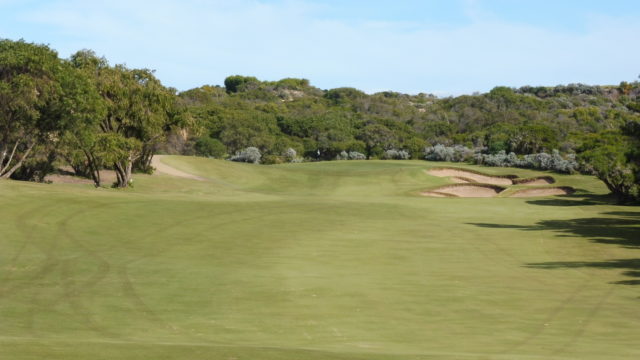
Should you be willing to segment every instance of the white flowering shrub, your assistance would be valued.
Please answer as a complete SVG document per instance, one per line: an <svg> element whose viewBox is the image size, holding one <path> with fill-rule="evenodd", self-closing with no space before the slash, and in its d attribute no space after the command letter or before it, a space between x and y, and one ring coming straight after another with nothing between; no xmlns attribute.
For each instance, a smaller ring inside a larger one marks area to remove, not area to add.
<svg viewBox="0 0 640 360"><path fill-rule="evenodd" d="M449 147L442 145L436 145L434 146L425 148L425 159L433 161L464 162L471 161L477 164L488 166L501 167L514 167L527 168L541 170L549 170L562 173L573 173L579 170L579 165L575 158L575 154L570 154L564 157L560 154L558 150L553 150L551 154L545 153L530 154L520 157L511 151L508 155L504 150L494 154L484 154L480 152L483 149L477 149L473 150L461 145L457 145Z"/></svg>
<svg viewBox="0 0 640 360"><path fill-rule="evenodd" d="M407 151L403 150L389 149L391 150L386 150L383 154L382 158L385 159L406 160L410 159L410 155Z"/></svg>
<svg viewBox="0 0 640 360"><path fill-rule="evenodd" d="M475 153L475 151L466 147L462 145L456 145L449 147L442 145L438 144L438 145L427 147L424 150L426 160L435 161L462 162L468 161L472 159Z"/></svg>
<svg viewBox="0 0 640 360"><path fill-rule="evenodd" d="M342 151L336 156L336 160L366 160L366 156L363 154L359 152L355 151L345 152L347 151Z"/></svg>
<svg viewBox="0 0 640 360"><path fill-rule="evenodd" d="M229 159L232 161L252 163L256 164L260 163L262 156L259 150L255 147L248 147L239 152L235 152L237 153Z"/></svg>
<svg viewBox="0 0 640 360"><path fill-rule="evenodd" d="M574 154L569 154L566 158L561 156L558 150L553 150L551 154L546 153L528 154L520 158L516 154L512 153L506 154L503 150L495 154L477 154L474 159L477 164L489 166L510 167L515 167L528 168L540 170L549 170L562 173L572 173L578 171L578 165Z"/></svg>
<svg viewBox="0 0 640 360"><path fill-rule="evenodd" d="M286 161L292 163L296 163L303 162L301 158L297 156L297 154L296 150L292 148L288 148L284 153L283 156L285 160Z"/></svg>

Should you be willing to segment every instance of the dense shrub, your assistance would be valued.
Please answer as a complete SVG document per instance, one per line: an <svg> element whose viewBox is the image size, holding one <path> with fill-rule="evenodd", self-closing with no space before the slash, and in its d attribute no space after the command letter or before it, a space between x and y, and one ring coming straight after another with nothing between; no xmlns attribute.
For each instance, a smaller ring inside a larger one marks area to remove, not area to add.
<svg viewBox="0 0 640 360"><path fill-rule="evenodd" d="M267 165L277 164L281 164L285 162L285 160L282 156L274 155L266 155L261 158L261 163Z"/></svg>
<svg viewBox="0 0 640 360"><path fill-rule="evenodd" d="M217 158L221 158L225 156L227 150L225 145L221 142L219 140L208 137L202 137L197 139L194 145L194 148L196 155L200 156Z"/></svg>
<svg viewBox="0 0 640 360"><path fill-rule="evenodd" d="M262 156L259 150L255 147L248 147L239 152L235 155L230 158L231 161L244 162L257 164L260 163Z"/></svg>
<svg viewBox="0 0 640 360"><path fill-rule="evenodd" d="M351 151L347 153L346 151L342 151L336 156L336 160L366 160L366 156L363 154L359 152L355 151Z"/></svg>
<svg viewBox="0 0 640 360"><path fill-rule="evenodd" d="M391 150L386 150L383 154L382 158L385 159L406 160L410 159L410 155L407 151L403 150L389 149Z"/></svg>

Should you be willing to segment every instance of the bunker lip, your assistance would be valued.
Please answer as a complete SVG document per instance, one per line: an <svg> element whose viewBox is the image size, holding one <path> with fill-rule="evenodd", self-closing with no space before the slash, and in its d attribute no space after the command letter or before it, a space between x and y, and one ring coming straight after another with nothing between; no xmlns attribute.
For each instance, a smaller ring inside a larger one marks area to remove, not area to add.
<svg viewBox="0 0 640 360"><path fill-rule="evenodd" d="M433 168L425 171L427 174L439 177L451 177L459 179L470 180L475 183L498 185L513 185L513 179L517 178L517 175L511 175L497 176L484 174L476 171L458 168L448 168Z"/></svg>
<svg viewBox="0 0 640 360"><path fill-rule="evenodd" d="M547 187L524 189L516 191L509 196L511 197L538 197L560 195L569 195L574 193L575 189L571 187L567 186L563 186L559 187Z"/></svg>
<svg viewBox="0 0 640 360"><path fill-rule="evenodd" d="M466 177L458 176L454 176L450 179L455 183L476 183L478 182L474 180Z"/></svg>
<svg viewBox="0 0 640 360"><path fill-rule="evenodd" d="M421 192L421 195L432 197L459 197L476 198L495 197L500 193L506 189L503 187L492 184L470 183L460 183L458 184L447 185Z"/></svg>
<svg viewBox="0 0 640 360"><path fill-rule="evenodd" d="M537 176L539 177L523 178L513 179L513 184L520 185L544 185L553 184L556 182L554 178L550 176Z"/></svg>

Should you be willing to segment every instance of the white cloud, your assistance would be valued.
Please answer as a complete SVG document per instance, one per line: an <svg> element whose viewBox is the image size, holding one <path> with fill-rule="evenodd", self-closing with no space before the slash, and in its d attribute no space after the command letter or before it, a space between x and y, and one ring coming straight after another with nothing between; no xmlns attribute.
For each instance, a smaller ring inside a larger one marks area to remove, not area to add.
<svg viewBox="0 0 640 360"><path fill-rule="evenodd" d="M220 84L227 75L236 74L254 75L264 79L275 79L291 76L308 78L319 87L353 86L369 91L388 89L407 92L469 93L476 90L485 91L496 85L551 85L570 82L611 83L635 79L640 51L634 44L640 29L637 19L593 18L585 33L573 33L499 21L484 12L471 0L466 8L473 21L464 26L443 28L414 23L360 21L356 23L321 18L316 15L320 8L308 2L294 1L267 3L256 1L156 1L152 3L129 1L90 2L73 0L55 2L23 15L24 21L51 29L49 44L66 57L79 48L90 48L118 63L126 62L129 66L156 68L160 78L168 85L183 89L209 83Z"/></svg>

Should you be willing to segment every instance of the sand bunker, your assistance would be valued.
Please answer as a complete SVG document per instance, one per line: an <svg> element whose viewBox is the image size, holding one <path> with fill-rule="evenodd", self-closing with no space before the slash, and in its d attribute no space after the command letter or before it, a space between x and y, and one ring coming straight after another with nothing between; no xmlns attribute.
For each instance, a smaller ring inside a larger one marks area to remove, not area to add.
<svg viewBox="0 0 640 360"><path fill-rule="evenodd" d="M549 187L547 188L524 189L517 191L510 195L512 197L537 197L559 195L568 195L573 193L576 191L570 187Z"/></svg>
<svg viewBox="0 0 640 360"><path fill-rule="evenodd" d="M480 184L470 184L468 185L464 184L462 185L453 185L445 186L429 191L421 193L423 196L438 197L473 197L477 198L494 197L498 195L498 194L505 189L495 186Z"/></svg>
<svg viewBox="0 0 640 360"><path fill-rule="evenodd" d="M469 179L474 182L486 184L501 185L512 185L513 183L511 177L499 177L479 174L472 172L459 169L447 168L441 168L439 169L432 169L427 171L427 174L439 177L451 177L461 179Z"/></svg>
<svg viewBox="0 0 640 360"><path fill-rule="evenodd" d="M539 177L522 179L513 179L513 183L515 184L522 185L546 185L555 183L555 179L553 177L549 176L543 176Z"/></svg>
<svg viewBox="0 0 640 360"><path fill-rule="evenodd" d="M541 176L529 178L519 178L515 175L493 176L457 168L437 168L424 171L428 174L439 177L448 177L456 185L448 185L420 193L424 196L435 197L495 197L507 188L502 186L516 185L521 185L536 186L552 184L556 182L554 178L550 176ZM518 190L509 195L511 197L537 197L572 194L576 191L572 188L563 186L561 187L542 187Z"/></svg>

